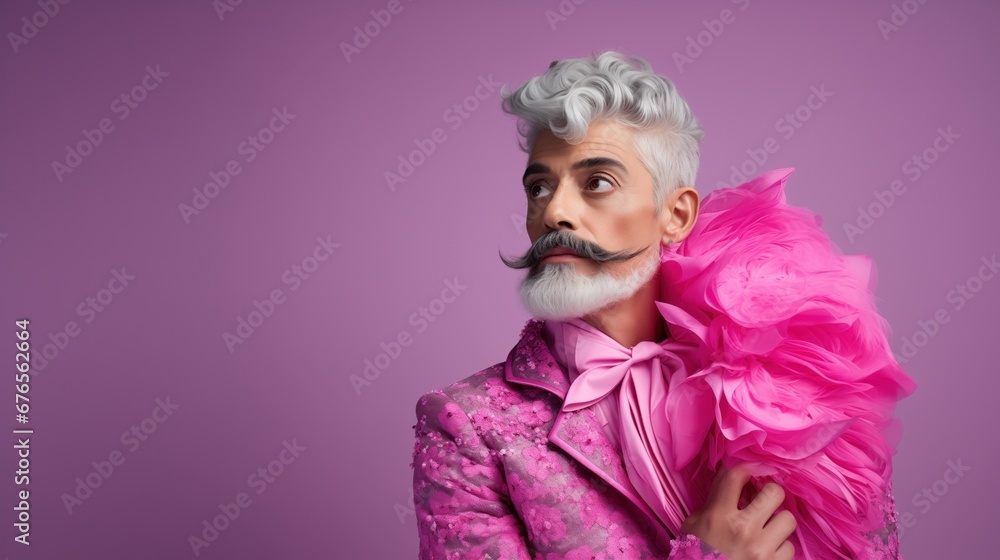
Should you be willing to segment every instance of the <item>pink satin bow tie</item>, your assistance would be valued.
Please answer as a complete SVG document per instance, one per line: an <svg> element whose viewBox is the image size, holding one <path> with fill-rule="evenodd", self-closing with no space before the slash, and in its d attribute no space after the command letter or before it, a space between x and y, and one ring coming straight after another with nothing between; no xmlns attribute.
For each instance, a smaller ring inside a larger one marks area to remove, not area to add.
<svg viewBox="0 0 1000 560"><path fill-rule="evenodd" d="M673 358L680 362L679 358L667 349L668 342L660 343L649 341L642 341L630 349L625 348L609 337L601 333L603 338L583 335L577 339L585 339L583 344L576 344L576 366L580 374L570 387L562 408L566 411L573 411L588 407L602 399L623 381L637 365L647 370L654 367L660 370L660 377L664 377L662 362L653 360L662 356L667 360Z"/></svg>
<svg viewBox="0 0 1000 560"><path fill-rule="evenodd" d="M612 401L610 409L617 411L616 418L609 420L617 424L626 471L635 489L665 525L676 535L692 508L691 490L682 475L671 470L667 454L671 451L670 431L665 410L667 395L673 378L676 384L687 376L685 361L675 352L687 348L671 339L661 342L643 341L628 349L580 318L555 324L551 329L554 345L565 358L573 380L561 409L569 413L594 405L619 388L616 407Z"/></svg>

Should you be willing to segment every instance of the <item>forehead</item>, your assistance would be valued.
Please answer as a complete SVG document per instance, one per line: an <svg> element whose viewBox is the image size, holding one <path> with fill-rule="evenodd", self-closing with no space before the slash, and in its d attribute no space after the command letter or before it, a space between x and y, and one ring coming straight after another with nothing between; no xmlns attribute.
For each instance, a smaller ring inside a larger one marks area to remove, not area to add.
<svg viewBox="0 0 1000 560"><path fill-rule="evenodd" d="M589 125L585 139L577 144L572 144L563 139L556 136L548 128L540 131L529 156L529 161L535 161L539 159L575 155L606 155L613 156L627 165L634 162L636 157L634 150L634 129L625 125L612 121L598 121Z"/></svg>

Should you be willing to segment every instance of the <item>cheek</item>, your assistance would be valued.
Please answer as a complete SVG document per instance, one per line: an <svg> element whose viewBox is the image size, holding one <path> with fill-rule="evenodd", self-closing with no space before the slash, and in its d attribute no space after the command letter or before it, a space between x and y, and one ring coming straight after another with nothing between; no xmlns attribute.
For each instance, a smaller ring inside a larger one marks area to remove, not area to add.
<svg viewBox="0 0 1000 560"><path fill-rule="evenodd" d="M525 224L525 229L532 239L544 233L544 227L543 216L541 210L535 206L529 204L524 216ZM515 215L512 214L512 219L516 219Z"/></svg>
<svg viewBox="0 0 1000 560"><path fill-rule="evenodd" d="M602 225L606 244L617 248L634 247L648 244L649 240L654 236L655 232L651 221L639 219L633 215L618 215L616 216L608 216Z"/></svg>
<svg viewBox="0 0 1000 560"><path fill-rule="evenodd" d="M546 206L544 201L530 201L526 203L525 219L529 228L533 227L540 230L545 230L545 216Z"/></svg>

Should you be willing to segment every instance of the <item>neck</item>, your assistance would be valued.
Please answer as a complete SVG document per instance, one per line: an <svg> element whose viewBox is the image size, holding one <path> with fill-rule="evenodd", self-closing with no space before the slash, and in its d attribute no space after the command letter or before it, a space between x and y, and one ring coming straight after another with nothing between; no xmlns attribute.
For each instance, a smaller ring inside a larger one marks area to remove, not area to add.
<svg viewBox="0 0 1000 560"><path fill-rule="evenodd" d="M604 333L626 348L631 348L643 341L661 342L667 337L666 324L654 302L659 296L660 274L658 270L652 279L629 298L605 307L593 313L583 316L583 320Z"/></svg>

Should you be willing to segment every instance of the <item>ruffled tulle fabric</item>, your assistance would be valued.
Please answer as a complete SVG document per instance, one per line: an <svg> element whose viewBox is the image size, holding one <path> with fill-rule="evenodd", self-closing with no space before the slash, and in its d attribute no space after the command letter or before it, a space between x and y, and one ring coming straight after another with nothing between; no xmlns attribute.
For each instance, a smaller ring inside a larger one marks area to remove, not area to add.
<svg viewBox="0 0 1000 560"><path fill-rule="evenodd" d="M793 168L773 170L737 187L720 189L704 197L694 231L680 243L663 247L661 296L656 305L669 325L672 337L697 349L685 379L673 382L663 411L671 430L665 444L674 470L692 472L714 471L720 465L752 464L753 486L758 490L768 481L778 482L787 492L783 506L796 517L796 558L861 558L870 542L864 534L881 528L884 518L878 506L891 479L892 456L902 431L892 413L897 402L917 387L897 363L888 344L889 325L877 311L874 296L876 273L872 260L866 255L844 255L822 230L820 218L806 209L787 205L783 188Z"/></svg>

